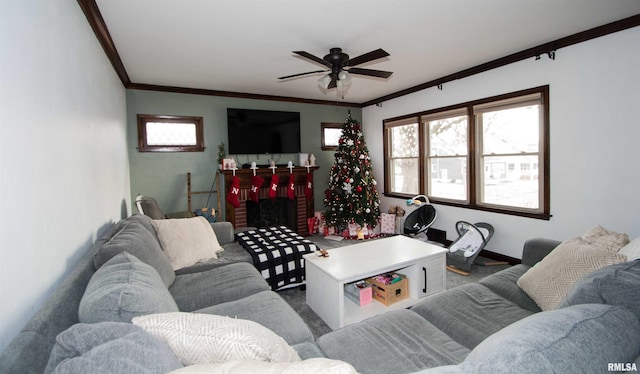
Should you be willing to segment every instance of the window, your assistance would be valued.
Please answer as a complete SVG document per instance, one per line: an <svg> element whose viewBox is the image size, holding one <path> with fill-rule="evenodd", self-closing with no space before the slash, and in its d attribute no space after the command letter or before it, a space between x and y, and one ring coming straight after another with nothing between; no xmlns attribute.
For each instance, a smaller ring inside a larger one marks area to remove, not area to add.
<svg viewBox="0 0 640 374"><path fill-rule="evenodd" d="M466 189L467 181L468 147L468 121L465 109L422 116L422 124L425 129L427 149L426 159L429 169L427 185L428 189L427 195L434 198L440 198L467 201L468 194Z"/></svg>
<svg viewBox="0 0 640 374"><path fill-rule="evenodd" d="M321 150L336 150L339 144L339 140L342 134L342 124L336 123L321 123Z"/></svg>
<svg viewBox="0 0 640 374"><path fill-rule="evenodd" d="M537 88L494 97L384 121L385 153L385 195L402 198L424 192L431 201L443 204L544 219L549 219L549 161L548 86Z"/></svg>
<svg viewBox="0 0 640 374"><path fill-rule="evenodd" d="M384 158L389 162L385 165L391 178L385 178L385 191L390 191L394 193L413 195L418 194L420 189L420 177L418 123L416 117L385 123L385 134L386 142L385 151L388 156Z"/></svg>
<svg viewBox="0 0 640 374"><path fill-rule="evenodd" d="M138 114L138 150L141 152L199 152L204 151L203 121L203 117L175 116L153 115L146 115Z"/></svg>

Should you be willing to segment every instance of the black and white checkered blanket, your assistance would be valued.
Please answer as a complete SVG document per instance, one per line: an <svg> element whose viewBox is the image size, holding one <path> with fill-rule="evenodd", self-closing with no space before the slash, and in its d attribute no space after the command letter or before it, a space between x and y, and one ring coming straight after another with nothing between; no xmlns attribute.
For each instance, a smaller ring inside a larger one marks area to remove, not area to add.
<svg viewBox="0 0 640 374"><path fill-rule="evenodd" d="M305 273L303 255L315 251L319 248L312 242L305 239L285 226L280 226L244 231L236 234L236 240L251 254L254 265L261 273L274 291L288 285L303 282Z"/></svg>

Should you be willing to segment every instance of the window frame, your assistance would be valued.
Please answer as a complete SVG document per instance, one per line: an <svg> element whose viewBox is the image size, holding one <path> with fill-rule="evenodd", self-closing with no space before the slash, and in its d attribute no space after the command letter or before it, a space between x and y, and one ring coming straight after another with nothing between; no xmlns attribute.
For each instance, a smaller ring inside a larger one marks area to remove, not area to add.
<svg viewBox="0 0 640 374"><path fill-rule="evenodd" d="M139 152L202 152L205 150L204 141L203 117L189 116L163 115L137 114L138 132L138 146L137 148ZM189 123L195 125L196 141L196 145L173 145L169 144L165 145L149 145L147 142L147 123Z"/></svg>
<svg viewBox="0 0 640 374"><path fill-rule="evenodd" d="M466 109L468 118L468 130L467 195L467 201L446 199L429 196L430 201L438 204L492 212L525 217L547 220L551 219L550 208L550 174L549 97L549 85L532 88L426 111L383 120L384 172L384 196L404 199L413 196L395 192L390 192L391 179L390 170L388 166L390 152L389 147L389 137L387 133L385 124L412 117L417 118L419 125L420 185L420 192L427 194L431 170L427 170L429 165L427 143L424 117L436 116L440 113ZM532 168L541 180L538 189L540 203L538 209L519 208L515 206L511 206L481 203L481 192L482 174L481 166L482 148L480 150L479 129L476 123L476 117L474 107L490 105L492 103L526 96L539 93L541 109L540 126L538 166Z"/></svg>
<svg viewBox="0 0 640 374"><path fill-rule="evenodd" d="M390 191L392 184L390 178L386 177L395 169L391 166L394 160L403 159L416 159L418 163L418 192L424 190L424 183L421 171L424 166L423 158L421 156L421 150L423 146L422 133L422 129L419 116L409 115L410 116L405 116L383 121L383 136L384 140L383 155L385 161L384 166L384 191ZM418 148L418 155L415 157L393 157L391 146L392 139L389 135L394 127L403 126L417 124ZM392 192L391 194L405 197L418 195L416 194L405 194L397 192Z"/></svg>

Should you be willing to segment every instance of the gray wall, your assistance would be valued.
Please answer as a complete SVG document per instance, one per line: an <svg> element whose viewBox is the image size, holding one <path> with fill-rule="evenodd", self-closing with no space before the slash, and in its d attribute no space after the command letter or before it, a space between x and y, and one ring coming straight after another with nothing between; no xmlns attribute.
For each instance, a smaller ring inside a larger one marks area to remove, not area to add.
<svg viewBox="0 0 640 374"><path fill-rule="evenodd" d="M111 224L129 213L130 189L126 135L126 98L124 89L76 1L33 0L29 1L2 1L0 15L0 176L0 239L0 317L0 352L34 314L67 272Z"/></svg>
<svg viewBox="0 0 640 374"><path fill-rule="evenodd" d="M319 168L315 173L315 210L324 210L322 202L330 168L334 161L333 151L322 151L320 141L320 122L344 122L349 109L353 118L361 120L361 110L357 108L350 108L338 106L282 102L248 99L135 90L127 90L128 143L130 158L131 186L132 200L139 194L155 197L165 213L187 210L186 172L192 172L192 191L208 191L214 182L217 156L217 147L220 142L227 144L227 126L226 111L227 107L269 110L300 111L301 116L301 147L303 153L315 154ZM172 153L146 153L137 151L137 114L152 114L202 116L204 121L205 152ZM266 155L242 155L236 158L240 164L254 162L267 164L270 157ZM290 160L298 164L298 154L280 154L278 163L286 164ZM193 209L206 206L207 195L195 195L193 201ZM213 194L209 206L216 208L217 197ZM221 193L223 211L225 191Z"/></svg>

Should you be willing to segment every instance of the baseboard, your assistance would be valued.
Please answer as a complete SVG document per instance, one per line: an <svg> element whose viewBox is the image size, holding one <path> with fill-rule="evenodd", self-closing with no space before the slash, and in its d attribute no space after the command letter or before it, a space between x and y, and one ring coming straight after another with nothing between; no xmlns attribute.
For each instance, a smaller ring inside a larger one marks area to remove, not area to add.
<svg viewBox="0 0 640 374"><path fill-rule="evenodd" d="M485 257L485 258L493 260L502 262L506 262L510 265L516 265L521 263L521 260L519 259L508 256L494 252L489 251L485 249L484 249L480 252L479 256Z"/></svg>

